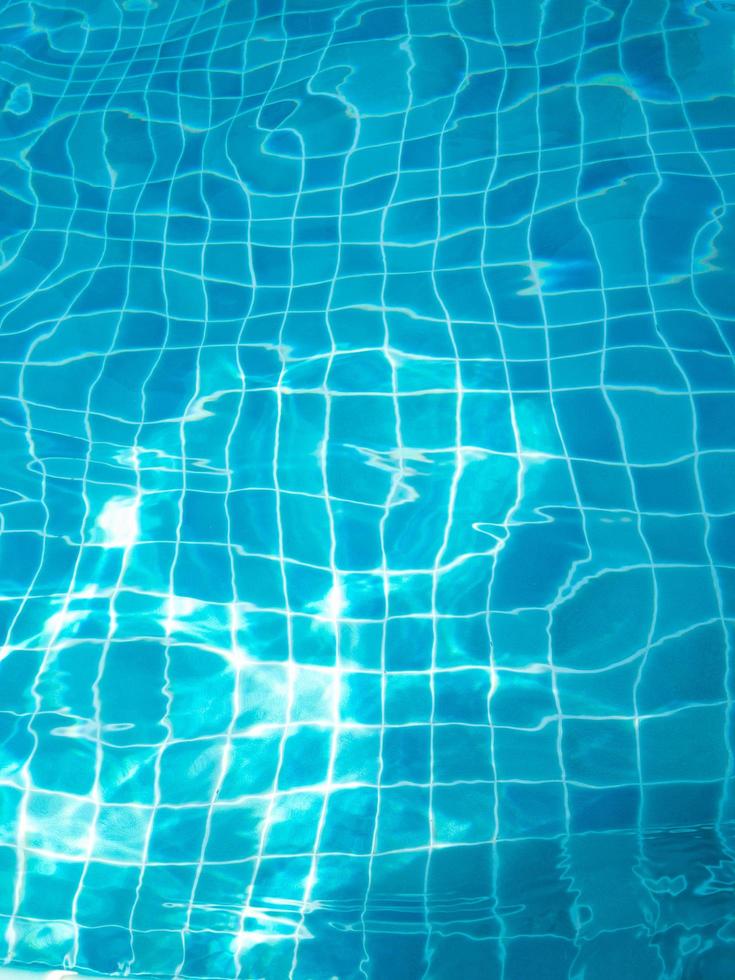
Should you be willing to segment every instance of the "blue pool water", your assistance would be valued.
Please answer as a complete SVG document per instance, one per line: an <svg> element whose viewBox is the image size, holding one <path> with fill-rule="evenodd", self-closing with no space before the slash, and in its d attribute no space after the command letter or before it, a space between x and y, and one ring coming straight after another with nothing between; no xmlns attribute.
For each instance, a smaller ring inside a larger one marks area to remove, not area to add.
<svg viewBox="0 0 735 980"><path fill-rule="evenodd" d="M14 967L199 980L731 980L735 975L735 739L733 734L735 578L735 5L719 0L407 0L34 0L0 5L0 623L0 960Z"/></svg>

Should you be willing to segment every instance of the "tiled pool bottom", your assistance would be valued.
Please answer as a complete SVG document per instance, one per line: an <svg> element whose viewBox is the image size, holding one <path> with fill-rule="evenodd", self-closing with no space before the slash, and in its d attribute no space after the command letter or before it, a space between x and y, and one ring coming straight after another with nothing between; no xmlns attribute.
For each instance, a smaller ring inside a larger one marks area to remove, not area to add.
<svg viewBox="0 0 735 980"><path fill-rule="evenodd" d="M376 976L399 980L408 977L614 978L682 977L727 978L732 977L732 865L722 860L722 839L710 829L641 835L621 833L575 835L563 842L539 839L437 851L432 862L431 894L425 902L422 863L417 855L376 858L376 890L367 915L363 916L360 878L355 858L324 860L322 895L307 912L298 969L304 977ZM209 892L197 909L207 928L195 927L188 937L187 975L199 977L232 977L232 944L227 935L227 907L207 902ZM178 934L169 919L166 927L136 930L135 947L146 967L145 977L171 978ZM286 977L292 969L293 945L252 936L242 951L245 977ZM121 935L108 926L82 928L81 973L93 961L98 969L113 972L127 951ZM114 874L108 874L107 886L93 885L78 913L85 923L110 918L115 902ZM25 926L25 939L35 941L36 960L51 959L66 935L61 927L48 920ZM274 899L264 902L260 925L293 922L300 910L297 903ZM234 892L239 876L226 870L220 874L219 894ZM41 980L36 972L4 972L0 966L0 980ZM493 897L481 883L492 876L497 883ZM62 980L55 974L43 974L44 980ZM173 882L175 875L158 877Z"/></svg>
<svg viewBox="0 0 735 980"><path fill-rule="evenodd" d="M735 975L735 811L732 713L735 576L734 13L729 2L514 0L446 3L292 0L77 0L0 4L0 452L0 959L9 968L204 980L731 980Z"/></svg>
<svg viewBox="0 0 735 980"><path fill-rule="evenodd" d="M325 858L320 898L307 911L297 970L301 977L373 976L395 980L412 977L604 978L695 977L728 980L732 975L732 864L722 860L723 839L710 829L641 835L619 832L573 836L566 840L519 840L498 845L437 850L432 860L431 893L425 902L423 864L417 854L376 858L375 893L367 914L363 915L364 874L361 879L356 858ZM209 889L197 907L199 918L188 937L187 975L199 977L232 977L232 945L227 933L228 907L216 904ZM169 980L173 961L181 952L171 918L165 927L136 930L135 948L149 976ZM252 935L242 951L244 977L286 977L291 973L293 945ZM81 974L94 961L98 969L112 972L127 953L122 936L110 928L85 926L82 931ZM84 922L108 920L115 902L112 873L105 886L94 884L79 911ZM262 903L261 925L293 922L301 910L297 903L273 898ZM62 942L62 928L47 921L24 933L35 940L38 960ZM219 876L218 894L232 894L243 877L226 868ZM36 973L5 973L0 966L0 980L41 980ZM487 879L497 882L493 897L487 893ZM43 974L43 980L62 980L56 974ZM157 877L174 882L170 874Z"/></svg>

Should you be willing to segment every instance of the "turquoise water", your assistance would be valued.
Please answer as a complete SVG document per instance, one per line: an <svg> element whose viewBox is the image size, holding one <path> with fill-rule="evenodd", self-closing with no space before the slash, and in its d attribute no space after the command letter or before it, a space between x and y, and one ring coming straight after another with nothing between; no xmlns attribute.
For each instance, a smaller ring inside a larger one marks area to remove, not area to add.
<svg viewBox="0 0 735 980"><path fill-rule="evenodd" d="M733 727L735 580L735 46L735 4L720 2L570 0L428 3L211 0L49 0L0 5L0 623L0 962L154 978L305 980L731 980L735 975L735 763Z"/></svg>

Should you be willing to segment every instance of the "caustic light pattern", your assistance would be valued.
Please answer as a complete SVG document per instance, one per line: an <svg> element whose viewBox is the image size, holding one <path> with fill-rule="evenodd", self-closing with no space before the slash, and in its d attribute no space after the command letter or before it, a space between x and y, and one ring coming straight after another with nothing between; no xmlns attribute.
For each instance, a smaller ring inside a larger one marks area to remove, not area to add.
<svg viewBox="0 0 735 980"><path fill-rule="evenodd" d="M735 308L732 274L735 245L735 10L720 0L452 0L229 0L6 0L0 6L0 622L0 957L8 964L144 977L246 980L481 980L731 980L735 973L732 623L735 612Z"/></svg>

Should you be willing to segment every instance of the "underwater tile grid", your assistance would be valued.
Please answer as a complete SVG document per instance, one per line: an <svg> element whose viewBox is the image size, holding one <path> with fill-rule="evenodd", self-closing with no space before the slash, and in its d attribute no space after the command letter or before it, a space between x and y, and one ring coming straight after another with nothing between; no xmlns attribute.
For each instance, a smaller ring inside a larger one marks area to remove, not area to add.
<svg viewBox="0 0 735 980"><path fill-rule="evenodd" d="M10 978L25 969L184 980L734 980L735 966L735 759L733 725L735 578L735 4L711 0L461 0L438 3L396 0L72 0L0 3L0 619L0 957Z"/></svg>

